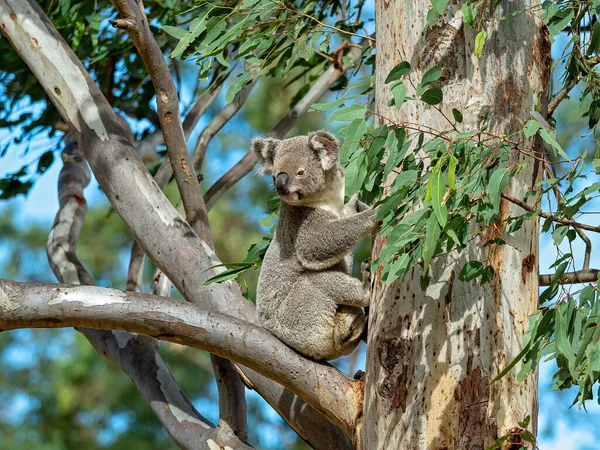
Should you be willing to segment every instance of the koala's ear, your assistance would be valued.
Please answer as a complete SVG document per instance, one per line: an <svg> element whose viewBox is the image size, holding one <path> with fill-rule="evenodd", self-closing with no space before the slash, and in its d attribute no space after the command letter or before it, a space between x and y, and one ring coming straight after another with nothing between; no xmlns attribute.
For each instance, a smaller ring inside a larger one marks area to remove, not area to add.
<svg viewBox="0 0 600 450"><path fill-rule="evenodd" d="M251 148L257 157L261 165L260 172L265 175L272 173L273 167L273 162L275 155L277 146L280 141L276 139L268 138L265 139L259 138L252 139Z"/></svg>
<svg viewBox="0 0 600 450"><path fill-rule="evenodd" d="M319 131L308 133L309 144L317 153L324 171L330 170L335 166L339 159L339 142L333 134L323 130L319 130Z"/></svg>

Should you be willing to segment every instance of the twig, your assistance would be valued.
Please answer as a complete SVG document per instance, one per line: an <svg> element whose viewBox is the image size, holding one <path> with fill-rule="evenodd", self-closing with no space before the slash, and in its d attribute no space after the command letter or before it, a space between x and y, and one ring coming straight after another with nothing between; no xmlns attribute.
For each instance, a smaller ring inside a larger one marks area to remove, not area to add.
<svg viewBox="0 0 600 450"><path fill-rule="evenodd" d="M600 228L585 224L580 223L572 220L559 218L545 212L539 211L538 214L540 217L552 219L555 222L581 229L590 231L600 233ZM537 209L528 205L528 204L509 195L502 192L501 197L513 203L530 212L534 212L538 210Z"/></svg>
<svg viewBox="0 0 600 450"><path fill-rule="evenodd" d="M267 137L282 139L297 123L308 111L309 107L320 99L329 89L333 83L337 80L348 70L358 64L361 59L363 50L369 46L368 40L363 40L360 47L352 47L349 52L352 61L350 65L338 67L333 63L315 82L311 88L297 104L267 133ZM208 211L210 210L221 197L227 191L252 170L257 160L253 152L248 152L237 164L220 178L209 188L204 197Z"/></svg>
<svg viewBox="0 0 600 450"><path fill-rule="evenodd" d="M279 5L283 9L307 18L314 21L322 27L331 29L341 34L346 34L346 35L359 37L364 40L368 40L374 43L375 39L369 36L359 34L340 29L340 28L326 24L314 17L305 13L290 8L282 2L274 2Z"/></svg>
<svg viewBox="0 0 600 450"><path fill-rule="evenodd" d="M204 129L197 140L194 151L192 155L192 163L196 172L200 172L207 149L210 141L241 108L244 104L258 79L255 79L247 84L236 94L231 103L227 104L209 123Z"/></svg>
<svg viewBox="0 0 600 450"><path fill-rule="evenodd" d="M185 118L182 125L186 141L191 132L195 127L198 121L218 96L218 95L228 74L222 74L222 67L218 62L213 71L213 79L208 87L198 99L188 113ZM141 293L141 287L145 255L140 245L134 240L132 244L131 255L129 264L127 285L129 290L134 290ZM157 184L162 191L165 188L173 175L172 168L168 156L159 168L154 177ZM142 147L147 146L151 147L145 152L154 151L156 147L164 142L163 136L160 132L156 132L143 139L135 148L142 157ZM161 278L165 275L160 276L156 273L155 277ZM134 287L137 283L137 288L130 289L130 286Z"/></svg>
<svg viewBox="0 0 600 450"><path fill-rule="evenodd" d="M575 230L579 237L584 241L585 245L585 250L583 263L582 267L585 271L585 269L589 269L592 249L592 245L591 241L585 233L581 229L576 227Z"/></svg>
<svg viewBox="0 0 600 450"><path fill-rule="evenodd" d="M548 117L552 116L554 112L559 105L574 87L579 83L580 79L578 76L569 82L569 84L561 89L553 96L548 105L548 111L547 115ZM599 63L600 63L600 56L596 55L590 58L584 58L583 62L588 68L588 70Z"/></svg>
<svg viewBox="0 0 600 450"><path fill-rule="evenodd" d="M186 115L182 125L185 136L187 140L192 131L195 127L199 120L218 96L221 91L224 82L228 75L228 72L223 73L224 67L217 62L213 70L213 78L210 84L198 99Z"/></svg>
<svg viewBox="0 0 600 450"><path fill-rule="evenodd" d="M122 18L109 21L113 26L125 30L131 38L146 66L156 92L159 120L175 178L184 206L189 223L199 235L210 235L208 218L197 178L191 162L180 118L178 95L171 74L160 49L150 30L145 13L139 2L135 0L111 0Z"/></svg>
<svg viewBox="0 0 600 450"><path fill-rule="evenodd" d="M565 273L559 278L561 279L555 281L555 274L541 274L539 277L539 286L550 286L555 282L559 284L573 284L591 282L597 281L600 273L600 270L596 269L586 269L577 271Z"/></svg>
<svg viewBox="0 0 600 450"><path fill-rule="evenodd" d="M562 101L569 93L579 82L579 78L577 77L571 81L568 85L559 90L552 98L548 104L548 110L547 117L551 117L556 109Z"/></svg>

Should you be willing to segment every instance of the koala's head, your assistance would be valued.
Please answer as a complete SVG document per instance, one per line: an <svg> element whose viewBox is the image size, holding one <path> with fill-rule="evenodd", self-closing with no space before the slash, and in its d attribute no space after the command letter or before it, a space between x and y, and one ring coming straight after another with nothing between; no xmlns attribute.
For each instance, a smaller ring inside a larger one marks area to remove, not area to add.
<svg viewBox="0 0 600 450"><path fill-rule="evenodd" d="M272 175L277 193L284 202L297 206L310 204L318 201L326 192L336 180L343 179L343 171L339 162L339 141L330 133L322 130L310 133L306 136L299 136L284 140L270 139L253 139L252 148L262 165L262 173Z"/></svg>

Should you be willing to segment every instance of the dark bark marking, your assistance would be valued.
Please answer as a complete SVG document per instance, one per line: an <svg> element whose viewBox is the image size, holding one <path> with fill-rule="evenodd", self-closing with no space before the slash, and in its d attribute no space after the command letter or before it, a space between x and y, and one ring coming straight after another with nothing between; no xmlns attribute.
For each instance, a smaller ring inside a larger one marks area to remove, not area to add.
<svg viewBox="0 0 600 450"><path fill-rule="evenodd" d="M443 70L440 79L432 84L433 87L441 87L451 81L462 75L461 69L464 67L465 56L464 58L465 40L464 33L462 27L456 28L446 23L440 26L438 25L428 28L423 39L424 43L420 57L423 68L426 69L434 65L440 66Z"/></svg>
<svg viewBox="0 0 600 450"><path fill-rule="evenodd" d="M534 269L535 267L535 263L536 259L534 254L529 254L529 255L525 257L522 261L522 267L521 272L522 276L522 280L524 284L526 283L527 275L531 273Z"/></svg>
<svg viewBox="0 0 600 450"><path fill-rule="evenodd" d="M448 282L448 289L447 291L444 299L446 308L449 308L452 302L452 297L455 278L455 272L456 271L452 270L450 276L450 278Z"/></svg>
<svg viewBox="0 0 600 450"><path fill-rule="evenodd" d="M388 337L383 337L378 343L379 363L387 375L378 388L379 395L383 400L383 407L386 414L394 410L400 409L403 414L406 410L408 395L409 376L411 376L414 370L412 362L412 354L414 346L413 339L401 338L402 330L407 329L410 325L410 316L405 316L399 325L390 331Z"/></svg>
<svg viewBox="0 0 600 450"><path fill-rule="evenodd" d="M488 401L488 387L489 381L483 374L481 368L478 367L468 372L470 374L461 380L458 388L459 408L459 436L456 444L456 448L485 448L485 444L484 440L487 434L483 429L489 420L486 415Z"/></svg>

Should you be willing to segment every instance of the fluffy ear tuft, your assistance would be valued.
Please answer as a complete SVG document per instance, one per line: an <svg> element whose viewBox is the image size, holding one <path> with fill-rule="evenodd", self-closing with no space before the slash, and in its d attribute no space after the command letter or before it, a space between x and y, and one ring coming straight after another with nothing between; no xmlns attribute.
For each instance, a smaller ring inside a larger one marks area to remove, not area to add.
<svg viewBox="0 0 600 450"><path fill-rule="evenodd" d="M339 142L334 135L324 130L308 133L309 144L318 154L323 170L329 170L336 166L336 165L339 160Z"/></svg>
<svg viewBox="0 0 600 450"><path fill-rule="evenodd" d="M251 143L251 149L255 154L261 166L259 170L261 174L266 175L271 174L273 169L273 162L275 155L277 146L280 141L276 139L268 138L265 139L261 138L254 138Z"/></svg>

